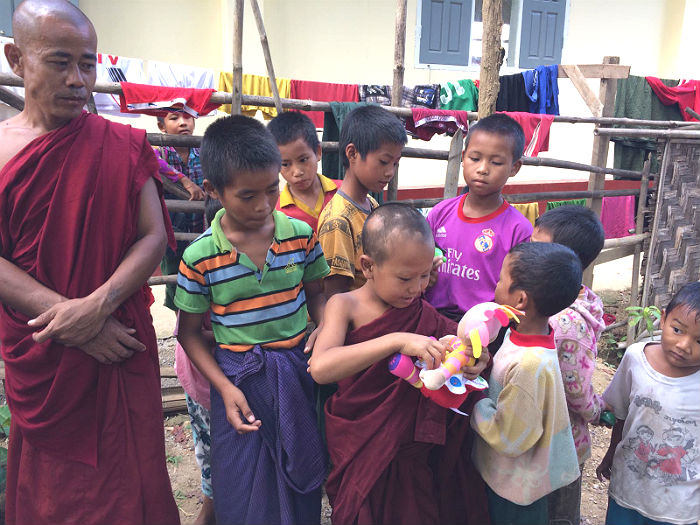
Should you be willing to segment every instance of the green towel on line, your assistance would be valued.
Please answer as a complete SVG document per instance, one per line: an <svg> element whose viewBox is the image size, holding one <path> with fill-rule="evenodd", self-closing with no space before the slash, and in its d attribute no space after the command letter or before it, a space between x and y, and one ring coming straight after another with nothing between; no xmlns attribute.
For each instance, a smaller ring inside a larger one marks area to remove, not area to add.
<svg viewBox="0 0 700 525"><path fill-rule="evenodd" d="M550 210L561 206L568 205L573 205L586 206L586 199L570 199L572 200L550 201L547 202L546 210Z"/></svg>

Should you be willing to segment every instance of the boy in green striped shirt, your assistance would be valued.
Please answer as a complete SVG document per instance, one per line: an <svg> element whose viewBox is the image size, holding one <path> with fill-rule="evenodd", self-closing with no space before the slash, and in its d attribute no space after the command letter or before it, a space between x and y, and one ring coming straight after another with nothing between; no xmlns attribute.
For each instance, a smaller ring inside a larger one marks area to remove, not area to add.
<svg viewBox="0 0 700 525"><path fill-rule="evenodd" d="M325 303L320 280L330 272L315 235L307 224L274 210L279 194L280 155L275 141L262 124L248 117L235 116L219 119L206 130L200 152L206 191L224 205L208 229L185 250L179 270L175 304L181 310L178 339L192 361L211 383L211 464L216 518L218 523L319 523L321 486L325 475L325 460L314 413L313 385L303 352L308 313L318 326L321 322ZM218 347L213 356L201 332L202 316L209 312Z"/></svg>

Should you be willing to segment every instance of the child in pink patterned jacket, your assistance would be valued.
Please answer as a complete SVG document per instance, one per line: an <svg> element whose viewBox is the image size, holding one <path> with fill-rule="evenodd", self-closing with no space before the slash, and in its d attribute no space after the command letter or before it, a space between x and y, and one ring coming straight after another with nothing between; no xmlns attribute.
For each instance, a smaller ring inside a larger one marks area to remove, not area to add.
<svg viewBox="0 0 700 525"><path fill-rule="evenodd" d="M591 441L588 424L598 424L605 404L601 396L594 391L592 380L597 354L597 341L604 327L603 316L603 303L593 291L582 284L577 300L569 307L550 318L559 359L574 440L581 470L585 461L591 454ZM537 219L531 241L559 243L572 249L579 257L583 268L588 267L598 255L604 244L604 230L598 218L590 209L580 206L568 205L552 209ZM575 482L548 495L550 525L567 523L578 525L580 521L581 476Z"/></svg>

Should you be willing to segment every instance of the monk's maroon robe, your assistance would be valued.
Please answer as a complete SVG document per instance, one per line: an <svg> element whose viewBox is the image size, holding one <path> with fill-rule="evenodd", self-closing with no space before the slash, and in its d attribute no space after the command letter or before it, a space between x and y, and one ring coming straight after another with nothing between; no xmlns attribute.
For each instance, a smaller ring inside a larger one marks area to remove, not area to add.
<svg viewBox="0 0 700 525"><path fill-rule="evenodd" d="M388 357L374 364L366 370L339 382L338 391L326 403L326 433L332 469L325 487L333 510L332 521L337 524L391 524L488 523L483 482L470 463L471 438L468 419L438 406L421 395L420 391L388 371ZM457 324L442 316L424 300L416 300L409 307L401 309L392 308L376 320L349 333L344 343L350 345L395 332L408 332L437 337L456 333Z"/></svg>
<svg viewBox="0 0 700 525"><path fill-rule="evenodd" d="M137 331L135 335L148 348L120 364L103 365L80 350L49 341L38 345L33 340L27 317L4 304L0 308L0 343L6 368L6 392L12 415L8 462L6 523L179 523L178 511L173 499L165 461L157 343L148 307L150 292L145 285L114 311L114 318ZM85 112L61 128L36 138L12 158L0 172L0 254L49 288L69 298L86 297L110 277L136 240L140 191L150 177L157 177L158 167L144 133ZM168 215L163 213L167 228L171 232Z"/></svg>

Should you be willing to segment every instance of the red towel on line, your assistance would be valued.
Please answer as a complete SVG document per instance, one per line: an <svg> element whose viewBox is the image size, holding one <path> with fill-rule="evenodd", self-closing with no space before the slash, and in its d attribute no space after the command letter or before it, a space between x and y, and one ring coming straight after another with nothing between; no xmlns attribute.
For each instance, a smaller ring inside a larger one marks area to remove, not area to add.
<svg viewBox="0 0 700 525"><path fill-rule="evenodd" d="M664 105L678 104L682 118L686 121L698 121L684 110L689 107L696 112L700 112L700 81L696 80L688 80L675 87L666 86L659 78L647 76L646 79L653 91Z"/></svg>
<svg viewBox="0 0 700 525"><path fill-rule="evenodd" d="M433 135L446 133L453 134L460 128L465 134L468 130L469 124L467 111L430 109L422 108L412 108L412 117L406 120L406 129L420 139L425 140L430 140Z"/></svg>
<svg viewBox="0 0 700 525"><path fill-rule="evenodd" d="M535 157L542 151L548 151L549 145L549 137L551 125L554 120L554 115L546 114L535 114L524 112L502 112L517 121L523 129L525 136L525 145L524 156Z"/></svg>
<svg viewBox="0 0 700 525"><path fill-rule="evenodd" d="M354 84L339 84L297 80L291 80L290 87L290 98L295 99L334 102L359 102L358 85ZM316 128L323 128L324 112L318 111L308 112L304 112L313 122Z"/></svg>
<svg viewBox="0 0 700 525"><path fill-rule="evenodd" d="M218 108L220 103L210 103L210 96L217 91L213 89L201 89L157 86L124 82L120 83L123 92L120 96L121 113L136 113L164 117L169 113L182 110L196 118L207 115Z"/></svg>
<svg viewBox="0 0 700 525"><path fill-rule="evenodd" d="M602 200L602 207L600 217L605 233L605 238L609 239L625 237L631 235L630 230L635 228L635 196L618 196L616 197L604 197Z"/></svg>

